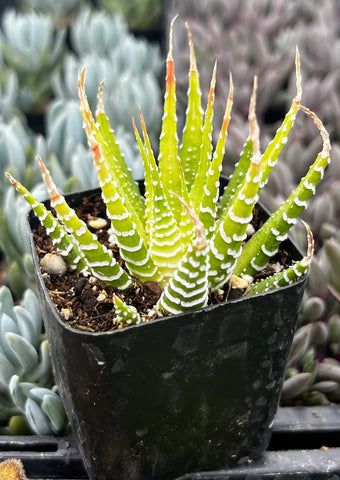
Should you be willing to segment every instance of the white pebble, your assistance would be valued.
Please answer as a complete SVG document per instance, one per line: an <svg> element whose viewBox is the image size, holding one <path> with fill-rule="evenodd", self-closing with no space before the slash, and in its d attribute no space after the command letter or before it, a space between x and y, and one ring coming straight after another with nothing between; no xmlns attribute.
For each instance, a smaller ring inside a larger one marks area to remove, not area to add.
<svg viewBox="0 0 340 480"><path fill-rule="evenodd" d="M59 255L49 253L44 256L40 262L40 266L42 270L43 271L49 274L57 275L58 276L62 276L66 273L67 269L67 266L63 258Z"/></svg>

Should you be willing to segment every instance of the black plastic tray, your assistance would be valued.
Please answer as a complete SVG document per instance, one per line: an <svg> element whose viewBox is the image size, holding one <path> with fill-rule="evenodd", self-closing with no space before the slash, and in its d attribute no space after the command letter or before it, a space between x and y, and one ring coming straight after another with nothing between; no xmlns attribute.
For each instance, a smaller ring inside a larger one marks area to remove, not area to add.
<svg viewBox="0 0 340 480"><path fill-rule="evenodd" d="M287 407L279 409L274 422L271 442L268 450L259 461L231 470L186 474L175 480L276 480L322 480L326 479L335 480L340 479L340 406L325 406L321 407ZM12 436L0 436L0 460L11 458L19 458L23 461L28 479L83 479L87 478L77 447L72 437Z"/></svg>

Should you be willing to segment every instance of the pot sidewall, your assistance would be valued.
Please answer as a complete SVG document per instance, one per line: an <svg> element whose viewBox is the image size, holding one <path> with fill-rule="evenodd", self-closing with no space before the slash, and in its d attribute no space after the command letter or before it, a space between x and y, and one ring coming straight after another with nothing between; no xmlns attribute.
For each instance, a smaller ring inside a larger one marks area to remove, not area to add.
<svg viewBox="0 0 340 480"><path fill-rule="evenodd" d="M49 341L56 380L88 473L91 480L124 479L153 479L166 480L190 472L226 468L260 456L269 443L270 431L279 400L287 362L306 279L305 277L290 286L184 314L158 319L149 323L105 333L89 333L72 329L61 320L46 290L35 251L32 232L30 238L47 336Z"/></svg>

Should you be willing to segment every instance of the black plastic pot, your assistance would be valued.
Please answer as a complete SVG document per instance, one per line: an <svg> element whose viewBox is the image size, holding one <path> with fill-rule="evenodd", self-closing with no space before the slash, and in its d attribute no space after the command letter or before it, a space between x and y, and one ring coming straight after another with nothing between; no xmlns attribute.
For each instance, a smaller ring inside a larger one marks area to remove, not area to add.
<svg viewBox="0 0 340 480"><path fill-rule="evenodd" d="M36 271L44 321L50 345L56 379L90 480L127 479L148 480L152 479L167 480L193 472L227 468L259 458L269 444L270 430L277 408L297 316L305 284L305 277L288 287L210 307L193 312L170 317L112 332L90 333L72 329L61 320L46 290L35 251L32 232L30 238ZM83 196L91 197L100 194L99 189L66 196L72 207L80 203ZM291 242L287 241L285 246L295 260L302 257ZM37 220L31 211L28 218L30 229L35 229Z"/></svg>

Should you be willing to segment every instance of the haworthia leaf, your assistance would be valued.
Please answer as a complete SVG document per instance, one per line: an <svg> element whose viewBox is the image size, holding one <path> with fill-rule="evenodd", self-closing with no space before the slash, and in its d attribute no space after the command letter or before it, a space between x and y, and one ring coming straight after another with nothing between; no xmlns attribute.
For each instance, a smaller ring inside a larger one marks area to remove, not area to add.
<svg viewBox="0 0 340 480"><path fill-rule="evenodd" d="M293 126L299 107L301 100L301 79L299 55L297 50L296 55L296 75L297 93L287 114L282 124L277 131L273 139L268 146L263 154L261 163L262 177L260 187L261 189L266 184L269 174L276 163L279 155L286 143L288 134ZM235 166L234 172L231 176L222 196L219 202L218 211L219 217L225 208L227 208L237 190L239 189L242 181L248 169L252 155L253 149L251 138L248 138L245 144L238 163ZM254 82L254 86L250 104L254 103L256 96L257 84L255 76ZM252 107L249 108L251 113Z"/></svg>
<svg viewBox="0 0 340 480"><path fill-rule="evenodd" d="M84 222L77 216L74 210L70 208L65 199L57 190L51 178L48 170L39 157L38 162L51 199L51 205L56 211L59 219L65 226L72 235L85 257L87 265L92 274L107 284L112 285L122 290L129 289L132 285L132 281L128 274L123 270L109 252L106 247L100 244L95 234L91 233Z"/></svg>
<svg viewBox="0 0 340 480"><path fill-rule="evenodd" d="M196 237L192 245L189 245L188 251L186 252L173 276L165 288L157 304L157 308L161 311L168 313L175 314L196 309L201 308L207 305L209 288L208 281L208 274L209 264L208 255L209 249L207 241L204 235L204 228L202 222L199 220L194 211L184 204L195 225L196 231Z"/></svg>
<svg viewBox="0 0 340 480"><path fill-rule="evenodd" d="M88 140L92 153L102 191L102 197L106 207L107 215L111 222L113 232L114 232L121 256L124 260L131 274L143 281L159 281L161 276L147 249L145 233L143 226L143 236L140 235L140 231L133 219L131 212L125 203L125 199L121 197L117 187L118 182L113 178L106 161L102 154L102 151L93 133L91 125L93 121L89 109L86 98L82 102L83 113ZM80 88L82 98L85 94L80 86Z"/></svg>
<svg viewBox="0 0 340 480"><path fill-rule="evenodd" d="M211 81L210 89L208 99L205 115L202 136L202 142L198 167L193 186L190 192L190 197L191 203L196 213L199 213L199 207L203 189L206 184L208 171L211 162L212 146L213 111L215 95L216 71L216 62L215 64Z"/></svg>
<svg viewBox="0 0 340 480"><path fill-rule="evenodd" d="M313 256L314 246L313 236L311 231L308 225L304 222L307 232L308 242L308 246L307 255L303 259L295 263L287 269L284 270L258 282L259 283L254 283L246 294L247 295L251 295L261 293L273 288L281 287L292 284L294 282L300 277L306 273L310 266L311 261Z"/></svg>
<svg viewBox="0 0 340 480"><path fill-rule="evenodd" d="M118 325L127 325L138 324L142 323L143 319L139 314L134 306L128 305L123 301L116 295L113 296L113 301L115 309L116 317L116 321Z"/></svg>
<svg viewBox="0 0 340 480"><path fill-rule="evenodd" d="M313 118L315 123L318 127L323 138L323 148L316 160L298 186L280 207L249 240L245 245L241 256L238 261L234 271L235 275L254 275L256 271L262 270L267 264L269 260L277 251L280 244L286 237L289 230L296 222L298 217L307 206L307 200L314 194L316 185L323 177L324 171L329 162L330 143L328 134L319 119L309 110L304 107L300 106L303 111Z"/></svg>
<svg viewBox="0 0 340 480"><path fill-rule="evenodd" d="M194 224L192 220L185 207L182 204L181 216L179 225L181 236L181 241L183 248L183 252L187 250L188 247L192 242L194 238L195 232ZM181 197L185 204L191 207L190 196L189 198L189 193L186 186L183 169L180 163L180 170L182 197Z"/></svg>
<svg viewBox="0 0 340 480"><path fill-rule="evenodd" d="M300 60L298 51L297 49L295 62L296 66L296 77L297 93L295 98L293 99L292 104L282 124L277 131L273 139L268 146L263 154L261 165L262 172L261 189L266 183L269 175L276 163L279 155L287 141L287 137L289 132L293 126L296 116L300 107L302 91L301 86Z"/></svg>
<svg viewBox="0 0 340 480"><path fill-rule="evenodd" d="M187 97L188 101L185 125L183 131L182 144L180 148L180 159L184 174L187 190L190 192L196 176L199 162L201 144L203 120L203 111L201 105L201 93L199 79L199 75L197 69L192 36L187 23L186 25L188 33L190 52L189 84Z"/></svg>
<svg viewBox="0 0 340 480"><path fill-rule="evenodd" d="M86 268L86 264L80 251L71 238L53 215L47 210L45 206L41 203L24 187L13 177L8 172L6 175L10 181L21 194L32 208L41 223L46 229L47 234L51 236L54 244L63 256L65 260L70 266L79 270Z"/></svg>
<svg viewBox="0 0 340 480"><path fill-rule="evenodd" d="M246 142L240 155L240 159L235 166L233 173L230 177L227 185L224 189L224 191L219 201L217 212L218 217L221 216L223 211L228 209L230 202L231 204L232 199L241 186L248 170L253 156L253 140L251 136L251 131L250 129L249 137ZM255 113L257 89L257 77L254 77L254 81L252 94L250 102L249 113L248 118L251 126L252 117Z"/></svg>
<svg viewBox="0 0 340 480"><path fill-rule="evenodd" d="M105 113L102 100L102 83L99 92L99 98L97 110L97 114L102 123L102 127L101 131L97 128L90 109L85 91L85 69L83 69L78 82L79 95L81 110L84 122L84 127L93 156L100 154L103 162L110 173L110 179L123 201L133 221L136 225L139 233L145 241L145 232L144 228L145 220L145 214L144 201L126 165L122 154L112 132L108 123ZM104 133L104 138L101 134Z"/></svg>
<svg viewBox="0 0 340 480"><path fill-rule="evenodd" d="M238 191L236 192L229 208L225 210L222 216L217 223L217 227L210 241L210 265L209 278L211 282L211 287L213 291L222 287L229 279L232 273L238 258L241 255L243 243L246 238L246 229L253 216L253 208L258 198L258 194L261 177L261 158L259 142L259 131L255 111L255 102L253 102L251 116L251 137L253 145L253 155L249 169Z"/></svg>
<svg viewBox="0 0 340 480"><path fill-rule="evenodd" d="M149 246L150 255L162 274L161 284L164 285L172 275L178 264L183 254L183 247L181 241L181 233L163 190L162 185L157 166L155 161L142 116L141 117L145 147L143 144L137 129L135 129L136 138L141 152L145 168L146 177L147 207Z"/></svg>
<svg viewBox="0 0 340 480"><path fill-rule="evenodd" d="M208 170L207 178L201 194L201 199L199 209L199 218L203 223L205 230L205 236L210 239L215 228L216 218L217 204L219 193L219 182L225 150L225 144L227 135L227 131L230 120L230 116L233 102L233 87L232 78L230 75L230 88L226 107L219 137L213 157L212 161Z"/></svg>
<svg viewBox="0 0 340 480"><path fill-rule="evenodd" d="M136 211L136 215L143 221L145 216L145 201L139 190L137 183L133 179L130 169L127 167L124 156L117 142L113 131L111 127L107 116L105 112L103 101L103 82L100 86L98 96L98 102L96 114L98 129L94 131L98 142L101 146L110 170L110 171L115 173L115 177L119 180L117 183L120 195L124 196L124 200L127 201L130 208Z"/></svg>
<svg viewBox="0 0 340 480"><path fill-rule="evenodd" d="M176 103L176 86L174 60L173 61L172 50L173 20L170 27L169 48L166 64L166 86L164 100L164 112L162 120L162 126L159 145L159 153L158 160L160 177L167 200L177 223L179 222L182 208L181 203L173 196L168 192L172 191L181 196L181 185L179 179L178 147L177 126Z"/></svg>

